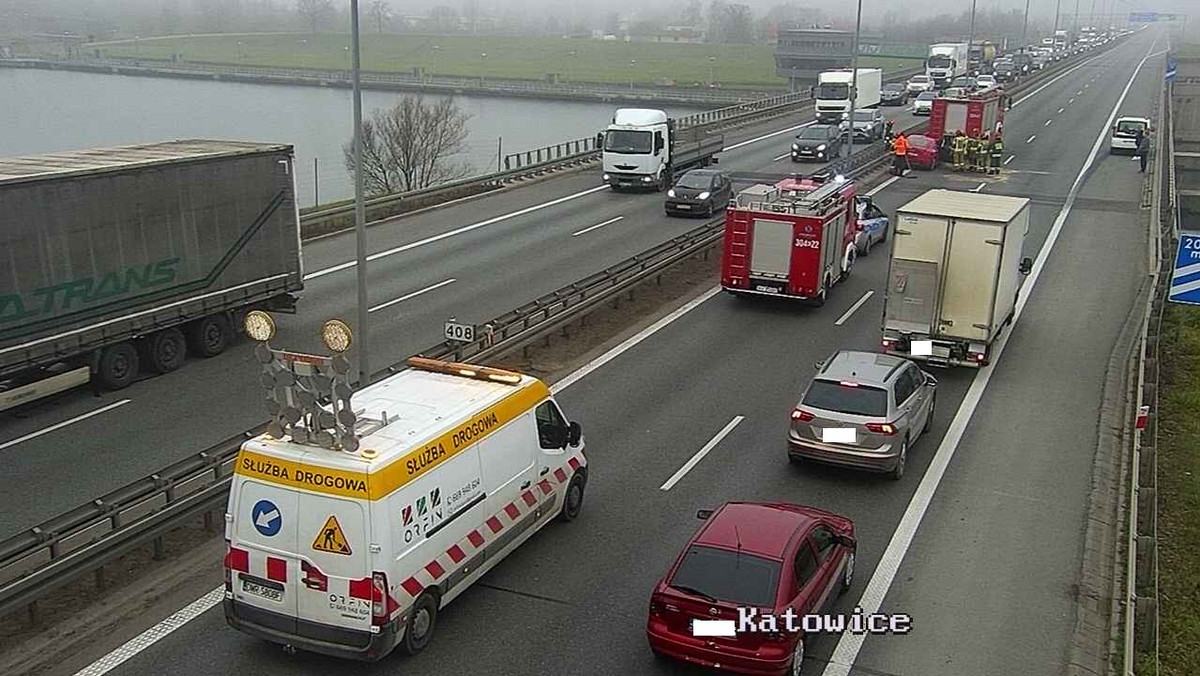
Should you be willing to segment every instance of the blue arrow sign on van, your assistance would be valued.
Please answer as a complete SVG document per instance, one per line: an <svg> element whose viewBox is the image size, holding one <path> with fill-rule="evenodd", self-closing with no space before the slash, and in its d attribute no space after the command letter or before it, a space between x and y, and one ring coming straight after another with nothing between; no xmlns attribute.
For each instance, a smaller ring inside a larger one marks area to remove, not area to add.
<svg viewBox="0 0 1200 676"><path fill-rule="evenodd" d="M268 500L261 500L254 505L252 512L252 518L255 529L262 535L266 537L271 537L277 534L280 530L282 523L282 517L280 512L276 506Z"/></svg>

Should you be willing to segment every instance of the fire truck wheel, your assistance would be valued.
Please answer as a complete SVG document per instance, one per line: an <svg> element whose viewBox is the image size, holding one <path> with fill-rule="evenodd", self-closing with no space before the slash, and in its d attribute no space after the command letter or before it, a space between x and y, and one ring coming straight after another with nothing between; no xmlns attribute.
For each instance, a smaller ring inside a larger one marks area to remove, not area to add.
<svg viewBox="0 0 1200 676"><path fill-rule="evenodd" d="M816 307L822 307L825 305L826 297L826 289L828 285L826 285L826 288L822 288L818 293L816 297L813 302Z"/></svg>

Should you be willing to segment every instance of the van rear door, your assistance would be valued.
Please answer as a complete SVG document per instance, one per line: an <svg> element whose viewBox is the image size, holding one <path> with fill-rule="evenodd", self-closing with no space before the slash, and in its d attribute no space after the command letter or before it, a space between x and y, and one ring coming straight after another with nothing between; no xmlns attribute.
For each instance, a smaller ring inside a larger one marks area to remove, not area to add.
<svg viewBox="0 0 1200 676"><path fill-rule="evenodd" d="M342 645L364 648L369 644L371 623L372 557L369 547L368 501L304 492L299 494L298 505L301 525L298 534L297 565L299 569L297 633L301 636Z"/></svg>
<svg viewBox="0 0 1200 676"><path fill-rule="evenodd" d="M299 569L296 557L298 531L300 524L297 491L249 479L241 479L236 488L236 501L232 509L233 525L230 546L248 553L243 566L235 566L232 579L232 591L235 601L242 606L236 612L246 620L281 632L295 633L296 627Z"/></svg>

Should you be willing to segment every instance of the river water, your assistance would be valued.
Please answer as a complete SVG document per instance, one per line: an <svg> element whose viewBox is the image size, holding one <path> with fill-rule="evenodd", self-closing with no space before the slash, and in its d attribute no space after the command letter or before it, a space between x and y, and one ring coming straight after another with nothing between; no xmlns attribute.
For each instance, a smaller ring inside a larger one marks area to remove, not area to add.
<svg viewBox="0 0 1200 676"><path fill-rule="evenodd" d="M344 164L342 148L352 137L352 98L350 90L336 89L0 68L0 157L190 138L205 138L294 144L301 206L313 205L317 192L322 203L353 196L353 184ZM466 149L458 161L469 162L480 174L496 170L498 144L506 154L592 136L610 121L615 104L460 96L455 101L471 116ZM364 119L375 109L392 105L403 92L363 91ZM684 116L694 110L672 109L667 112Z"/></svg>

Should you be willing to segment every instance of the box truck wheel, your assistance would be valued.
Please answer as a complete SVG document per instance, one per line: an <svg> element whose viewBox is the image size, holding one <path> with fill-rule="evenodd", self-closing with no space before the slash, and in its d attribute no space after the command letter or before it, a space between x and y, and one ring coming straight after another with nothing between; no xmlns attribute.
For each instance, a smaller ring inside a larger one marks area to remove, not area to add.
<svg viewBox="0 0 1200 676"><path fill-rule="evenodd" d="M435 592L425 591L416 601L410 612L403 642L405 651L410 655L415 655L422 651L428 644L435 629L438 610L438 600Z"/></svg>
<svg viewBox="0 0 1200 676"><path fill-rule="evenodd" d="M123 342L103 348L98 365L97 374L102 384L109 389L114 390L122 389L133 383L139 373L139 356L137 351L131 343Z"/></svg>
<svg viewBox="0 0 1200 676"><path fill-rule="evenodd" d="M176 370L182 365L186 357L186 343L182 332L175 327L154 333L142 339L141 345L142 349L141 358L154 372L161 374Z"/></svg>
<svg viewBox="0 0 1200 676"><path fill-rule="evenodd" d="M194 321L188 328L188 339L192 352L204 357L213 357L223 352L228 346L232 339L232 328L225 314L216 314Z"/></svg>
<svg viewBox="0 0 1200 676"><path fill-rule="evenodd" d="M583 501L584 489L584 481L582 476L577 472L572 478L568 485L564 498L564 502L560 514L560 520L564 522L570 522L577 518L581 510Z"/></svg>

